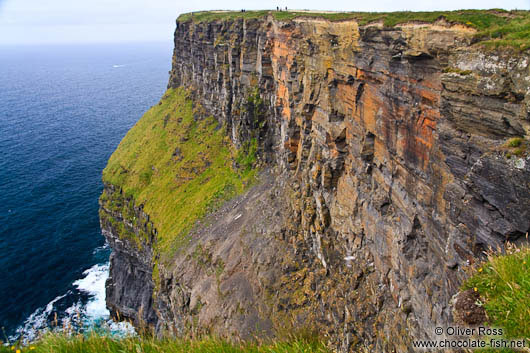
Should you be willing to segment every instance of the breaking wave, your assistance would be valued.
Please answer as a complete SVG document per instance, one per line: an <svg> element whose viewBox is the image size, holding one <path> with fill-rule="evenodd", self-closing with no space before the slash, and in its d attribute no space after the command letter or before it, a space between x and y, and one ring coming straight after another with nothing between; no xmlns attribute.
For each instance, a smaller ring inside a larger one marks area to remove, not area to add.
<svg viewBox="0 0 530 353"><path fill-rule="evenodd" d="M62 295L55 298L44 307L38 309L30 315L22 325L18 327L15 334L9 338L11 342L20 339L24 342L30 342L36 339L43 333L52 330L67 332L86 332L93 329L106 331L111 334L123 337L135 334L134 328L128 323L123 322L117 323L110 320L110 314L106 307L105 298L105 283L108 277L109 269L109 263L105 264L97 264L83 272L83 277L73 282L73 288ZM82 298L66 307L68 300L75 296Z"/></svg>

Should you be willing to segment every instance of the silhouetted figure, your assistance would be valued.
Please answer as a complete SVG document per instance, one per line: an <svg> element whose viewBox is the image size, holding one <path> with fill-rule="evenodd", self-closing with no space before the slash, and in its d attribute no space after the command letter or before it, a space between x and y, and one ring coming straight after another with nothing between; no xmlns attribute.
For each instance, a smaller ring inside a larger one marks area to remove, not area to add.
<svg viewBox="0 0 530 353"><path fill-rule="evenodd" d="M286 5L285 10L286 12L288 9Z"/></svg>

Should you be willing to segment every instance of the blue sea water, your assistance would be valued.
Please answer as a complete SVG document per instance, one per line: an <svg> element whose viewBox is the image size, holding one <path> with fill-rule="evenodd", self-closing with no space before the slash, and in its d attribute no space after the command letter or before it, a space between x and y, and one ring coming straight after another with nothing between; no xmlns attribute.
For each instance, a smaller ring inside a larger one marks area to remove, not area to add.
<svg viewBox="0 0 530 353"><path fill-rule="evenodd" d="M108 275L108 261L109 251L100 232L98 216L98 197L102 190L101 173L109 157L125 134L147 109L158 101L166 87L171 60L171 43L149 43L151 44L79 45L20 47L0 47L0 325L8 336L31 335L54 319L56 314L59 325L62 321L81 317L84 321L105 318L108 314L104 305L104 282Z"/></svg>

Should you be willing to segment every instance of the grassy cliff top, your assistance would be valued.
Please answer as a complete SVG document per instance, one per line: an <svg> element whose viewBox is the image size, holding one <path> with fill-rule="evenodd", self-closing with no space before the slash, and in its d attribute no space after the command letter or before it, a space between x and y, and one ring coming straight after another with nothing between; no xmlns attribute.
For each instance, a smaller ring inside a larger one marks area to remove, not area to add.
<svg viewBox="0 0 530 353"><path fill-rule="evenodd" d="M218 20L241 19L251 19L260 18L270 15L279 20L290 20L296 18L320 18L332 21L354 20L358 21L360 25L364 25L375 22L381 22L387 27L392 27L401 24L410 22L433 23L442 18L450 23L466 25L476 30L476 41L491 47L510 47L522 50L530 49L530 11L518 10L507 11L500 9L492 9L490 10L465 10L449 11L415 12L408 11L396 12L332 12L292 11L261 10L255 11L205 11L182 14L178 18L178 22L206 22Z"/></svg>
<svg viewBox="0 0 530 353"><path fill-rule="evenodd" d="M118 187L138 205L143 205L146 212L158 230L156 250L162 254L170 254L181 246L187 233L200 218L223 201L243 191L253 180L256 170L251 168L255 158L255 149L250 149L249 154L234 150L226 137L225 129L212 117L206 117L201 106L190 99L189 94L184 88L168 90L160 102L149 110L127 134L111 157L103 173L103 181ZM106 208L126 214L123 203L104 192L99 200ZM246 168L233 169L232 160Z"/></svg>

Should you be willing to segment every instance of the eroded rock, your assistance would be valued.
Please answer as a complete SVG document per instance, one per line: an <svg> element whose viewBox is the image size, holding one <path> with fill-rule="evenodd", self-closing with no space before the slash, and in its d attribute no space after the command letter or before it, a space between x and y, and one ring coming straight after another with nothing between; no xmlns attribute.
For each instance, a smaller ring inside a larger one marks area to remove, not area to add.
<svg viewBox="0 0 530 353"><path fill-rule="evenodd" d="M517 239L530 230L530 164L528 154L508 160L501 146L512 136L529 137L530 91L528 53L489 52L470 45L473 32L463 26L413 24L389 28L376 25L360 26L354 21L331 22L320 19L275 20L271 18L220 20L203 23L178 23L169 87L186 86L210 114L227 126L232 144L242 146L252 134L248 131L258 128L260 159L276 172L265 173L261 185L209 217L209 226L197 226L191 234L192 242L167 265L158 266L161 286L154 294L150 314L159 329L180 335L196 331L246 338L256 334L268 336L283 326L310 326L321 333L340 351L411 351L411 339L436 339L434 327L445 327L454 320L449 303L466 275L461 267L477 260L488 247L502 247L504 241ZM138 286L112 271L127 271L125 264L112 267L109 288L120 288L124 296L131 295ZM139 310L142 300L129 305L112 295L108 301L120 311ZM478 322L482 315L471 310L472 292L461 306L472 314L454 319ZM132 263L128 252L115 245L114 263ZM255 92L264 103L263 110L249 109L249 99L255 103ZM107 239L113 239L112 228L102 222ZM150 281L135 274L137 281Z"/></svg>

